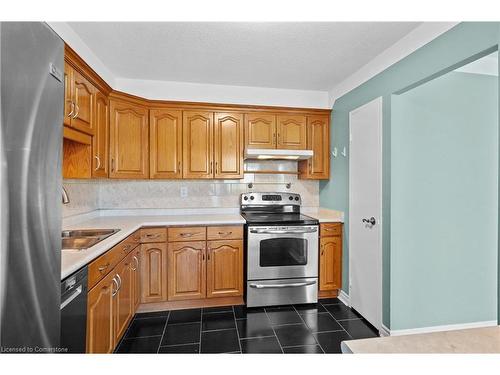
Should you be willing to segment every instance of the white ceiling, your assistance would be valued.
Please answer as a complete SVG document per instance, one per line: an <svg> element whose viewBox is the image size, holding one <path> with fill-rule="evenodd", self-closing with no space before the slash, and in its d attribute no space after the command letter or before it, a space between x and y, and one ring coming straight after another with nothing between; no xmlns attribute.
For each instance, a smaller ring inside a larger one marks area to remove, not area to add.
<svg viewBox="0 0 500 375"><path fill-rule="evenodd" d="M372 22L290 23L214 23L166 22L162 23L142 22L70 22L69 25L90 49L116 77L129 79L186 82L210 84L327 91L345 79L418 26L418 22Z"/></svg>

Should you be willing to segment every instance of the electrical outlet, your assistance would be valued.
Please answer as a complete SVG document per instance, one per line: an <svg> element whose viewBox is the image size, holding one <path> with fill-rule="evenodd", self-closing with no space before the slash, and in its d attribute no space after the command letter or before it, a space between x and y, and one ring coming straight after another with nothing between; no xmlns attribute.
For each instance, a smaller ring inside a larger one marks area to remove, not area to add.
<svg viewBox="0 0 500 375"><path fill-rule="evenodd" d="M185 186L184 186L180 188L180 196L181 198L185 198L188 197L188 188Z"/></svg>

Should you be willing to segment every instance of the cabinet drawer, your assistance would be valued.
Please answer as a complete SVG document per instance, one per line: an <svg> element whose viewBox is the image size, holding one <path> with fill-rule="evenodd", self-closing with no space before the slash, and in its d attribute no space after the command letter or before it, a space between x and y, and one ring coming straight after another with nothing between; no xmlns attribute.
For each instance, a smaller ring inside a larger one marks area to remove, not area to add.
<svg viewBox="0 0 500 375"><path fill-rule="evenodd" d="M213 227L207 227L207 240L232 239L243 239L243 226L215 226Z"/></svg>
<svg viewBox="0 0 500 375"><path fill-rule="evenodd" d="M162 242L166 242L167 238L167 231L165 227L161 227L156 228L142 228L140 231L141 243L149 243Z"/></svg>
<svg viewBox="0 0 500 375"><path fill-rule="evenodd" d="M320 235L321 237L332 236L337 236L342 234L342 223L324 223L320 224Z"/></svg>
<svg viewBox="0 0 500 375"><path fill-rule="evenodd" d="M88 268L88 286L89 290L101 280L105 276L129 253L139 244L140 237L137 232L136 232L109 250L91 263Z"/></svg>
<svg viewBox="0 0 500 375"><path fill-rule="evenodd" d="M168 242L187 241L199 241L206 240L206 227L175 227L171 228L168 228Z"/></svg>

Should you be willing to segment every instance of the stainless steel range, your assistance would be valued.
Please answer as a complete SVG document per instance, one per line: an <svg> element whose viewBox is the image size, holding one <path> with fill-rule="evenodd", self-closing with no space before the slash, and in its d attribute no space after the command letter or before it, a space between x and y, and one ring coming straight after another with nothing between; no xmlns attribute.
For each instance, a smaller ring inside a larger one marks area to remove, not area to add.
<svg viewBox="0 0 500 375"><path fill-rule="evenodd" d="M246 227L247 301L247 307L266 306L288 304L311 303L317 302L318 280L318 221L300 213L301 198L299 194L287 193L246 193L241 195L241 213L247 222Z"/></svg>

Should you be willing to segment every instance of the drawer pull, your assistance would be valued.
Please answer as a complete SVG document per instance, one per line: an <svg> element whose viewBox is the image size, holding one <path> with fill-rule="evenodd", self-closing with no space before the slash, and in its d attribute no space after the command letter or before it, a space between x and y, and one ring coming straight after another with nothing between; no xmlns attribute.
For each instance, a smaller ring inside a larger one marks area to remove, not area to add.
<svg viewBox="0 0 500 375"><path fill-rule="evenodd" d="M232 234L234 232L230 231L228 232L218 232L219 235L223 236L227 236Z"/></svg>
<svg viewBox="0 0 500 375"><path fill-rule="evenodd" d="M155 239L160 237L160 234L158 233L154 234L147 234L144 236L148 239Z"/></svg>
<svg viewBox="0 0 500 375"><path fill-rule="evenodd" d="M259 284L253 283L248 285L252 288L260 289L277 288L301 287L317 284L316 283L316 281L308 281L306 282L302 282L283 284Z"/></svg>
<svg viewBox="0 0 500 375"><path fill-rule="evenodd" d="M179 235L182 237L191 237L200 233L180 233Z"/></svg>
<svg viewBox="0 0 500 375"><path fill-rule="evenodd" d="M104 265L99 267L98 269L101 273L109 267L110 263L109 262Z"/></svg>

